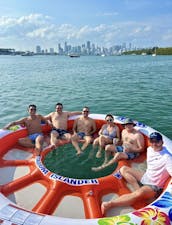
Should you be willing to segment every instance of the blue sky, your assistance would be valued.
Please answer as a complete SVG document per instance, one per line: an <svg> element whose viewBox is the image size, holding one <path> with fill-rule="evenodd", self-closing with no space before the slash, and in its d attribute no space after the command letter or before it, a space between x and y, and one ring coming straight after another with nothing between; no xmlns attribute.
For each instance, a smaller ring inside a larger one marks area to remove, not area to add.
<svg viewBox="0 0 172 225"><path fill-rule="evenodd" d="M43 48L48 48L54 47L56 51L58 43L61 43L62 48L65 41L74 46L82 44L89 40L99 46L110 47L115 45L119 45L125 42L128 46L129 43L136 47L153 47L151 46L167 47L172 46L172 0L86 0L14 0L0 0L0 48L14 48L17 50L35 50L35 46L39 45Z"/></svg>

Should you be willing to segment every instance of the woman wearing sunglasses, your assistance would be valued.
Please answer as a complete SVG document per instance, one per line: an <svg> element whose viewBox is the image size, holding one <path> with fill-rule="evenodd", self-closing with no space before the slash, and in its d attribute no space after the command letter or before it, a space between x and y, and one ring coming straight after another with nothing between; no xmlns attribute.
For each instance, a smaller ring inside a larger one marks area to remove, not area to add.
<svg viewBox="0 0 172 225"><path fill-rule="evenodd" d="M104 149L107 144L111 144L113 143L113 139L116 138L120 141L120 131L117 125L115 125L113 115L109 114L107 114L105 118L106 122L101 128L98 134L99 134L99 137L96 138L93 143L93 149L95 149L98 145L98 151L96 155L96 158L100 158L102 154L102 150Z"/></svg>

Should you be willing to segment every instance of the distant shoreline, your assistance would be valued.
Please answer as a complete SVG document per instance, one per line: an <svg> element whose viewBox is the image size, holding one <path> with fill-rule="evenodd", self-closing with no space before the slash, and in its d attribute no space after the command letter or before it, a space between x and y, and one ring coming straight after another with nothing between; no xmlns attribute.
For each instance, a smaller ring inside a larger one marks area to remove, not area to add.
<svg viewBox="0 0 172 225"><path fill-rule="evenodd" d="M125 55L155 55L153 56L158 55L172 55L172 47L165 48L153 47L155 48L143 49L139 50L129 51L122 53Z"/></svg>
<svg viewBox="0 0 172 225"><path fill-rule="evenodd" d="M78 52L71 53L74 55L85 56L111 56L128 55L154 55L152 56L161 55L172 55L172 47L167 47L163 48L159 47L155 47L151 48L145 48L137 50L124 51L119 53L113 54L85 54ZM53 53L46 52L42 53L36 53L32 51L15 51L15 49L7 48L0 48L0 55L13 55L13 56L17 55L26 56L43 55L48 55L53 56L51 55L58 56L69 56L69 54L64 54L66 53L60 54L55 52Z"/></svg>

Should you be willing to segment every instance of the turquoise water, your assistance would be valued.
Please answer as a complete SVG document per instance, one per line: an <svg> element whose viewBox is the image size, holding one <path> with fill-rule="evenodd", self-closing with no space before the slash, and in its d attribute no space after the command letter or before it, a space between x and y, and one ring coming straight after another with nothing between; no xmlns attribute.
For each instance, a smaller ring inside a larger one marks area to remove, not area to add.
<svg viewBox="0 0 172 225"><path fill-rule="evenodd" d="M0 128L9 122L20 118L27 115L27 106L32 103L37 105L40 113L44 115L54 110L55 104L61 101L64 105L64 110L70 111L77 110L81 110L84 105L89 106L92 113L99 113L104 114L111 113L115 115L130 117L148 125L160 131L167 136L172 139L172 93L171 89L172 83L172 56L159 56L155 57L149 56L124 56L104 57L96 56L73 58L62 56L35 56L31 57L13 56L0 56L0 82L1 86L0 91ZM104 176L110 173L114 168L109 168L101 173L95 173L91 172L91 166L98 166L103 162L103 158L100 159L88 160L88 155L89 149L80 157L76 157L75 152L71 145L67 145L56 150L48 155L45 161L45 165L52 171L65 176L80 178L90 178Z"/></svg>
<svg viewBox="0 0 172 225"><path fill-rule="evenodd" d="M64 105L64 110L79 110L86 105L90 107L92 113L113 113L114 115L129 116L150 126L160 131L172 139L172 93L171 89L172 81L172 56L159 56L155 57L149 56L114 56L108 57L92 56L88 57L72 58L65 56L34 56L30 57L14 56L0 56L0 82L1 86L0 91L0 127L4 126L8 122L22 117L27 115L26 109L29 103L34 103L38 106L39 112L44 115L53 110L56 103L61 101Z"/></svg>

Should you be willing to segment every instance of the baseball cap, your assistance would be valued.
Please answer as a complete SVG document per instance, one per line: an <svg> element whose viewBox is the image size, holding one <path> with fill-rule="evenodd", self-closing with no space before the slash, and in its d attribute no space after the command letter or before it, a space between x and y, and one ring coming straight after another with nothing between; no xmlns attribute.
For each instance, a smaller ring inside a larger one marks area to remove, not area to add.
<svg viewBox="0 0 172 225"><path fill-rule="evenodd" d="M152 140L153 139L158 141L162 140L162 135L161 134L157 132L154 132L150 134L150 139Z"/></svg>
<svg viewBox="0 0 172 225"><path fill-rule="evenodd" d="M132 119L128 118L127 118L123 121L123 125L129 124L133 124L135 126L136 125L134 121Z"/></svg>

